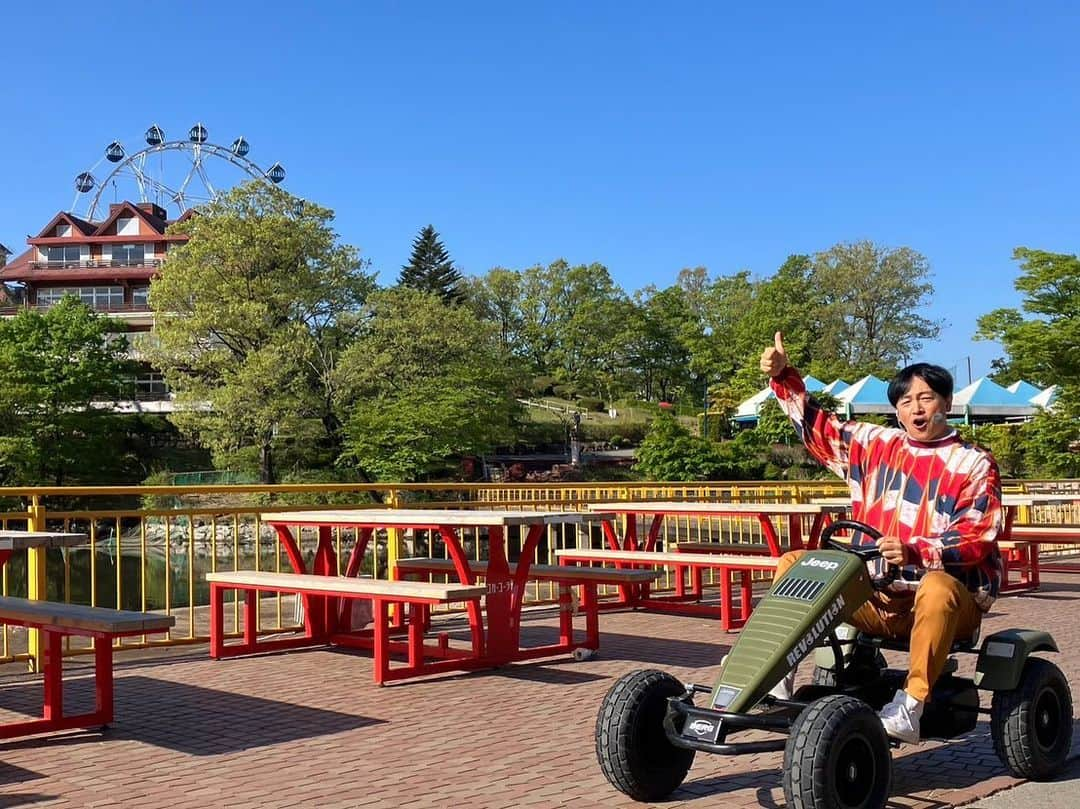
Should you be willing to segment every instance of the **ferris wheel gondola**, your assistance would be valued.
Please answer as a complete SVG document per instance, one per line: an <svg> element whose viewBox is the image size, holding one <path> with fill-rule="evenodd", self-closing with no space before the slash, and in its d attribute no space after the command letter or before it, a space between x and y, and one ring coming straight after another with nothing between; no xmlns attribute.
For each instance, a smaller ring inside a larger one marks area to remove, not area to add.
<svg viewBox="0 0 1080 809"><path fill-rule="evenodd" d="M212 201L219 196L220 190L233 184L227 176L217 179L223 168L242 179L250 177L277 185L284 181L287 172L279 161L265 171L247 157L251 144L243 137L236 138L228 148L209 141L209 130L200 122L191 127L186 140L168 140L164 130L155 123L144 134L146 147L128 155L122 141L114 140L106 148L102 157L90 170L79 173L74 181L76 196L72 211L93 222L101 216L101 208L106 192L111 189L117 197L155 203L165 209L174 208L178 215L197 205ZM108 173L99 178L97 171L103 160L110 165ZM121 184L134 187L120 189ZM171 160L179 156L185 160ZM166 156L171 159L166 167Z"/></svg>

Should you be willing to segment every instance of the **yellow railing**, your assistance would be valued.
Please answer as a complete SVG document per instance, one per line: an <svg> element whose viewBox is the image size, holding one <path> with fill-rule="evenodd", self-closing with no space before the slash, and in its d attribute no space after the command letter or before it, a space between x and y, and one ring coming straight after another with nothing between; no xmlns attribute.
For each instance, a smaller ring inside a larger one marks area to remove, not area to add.
<svg viewBox="0 0 1080 809"><path fill-rule="evenodd" d="M207 588L203 575L214 570L289 568L275 534L258 521L260 512L337 506L350 508L396 506L582 510L586 503L653 500L694 500L744 502L799 502L846 493L842 483L827 480L793 482L461 484L331 484L123 487L0 488L0 501L12 504L0 516L3 528L44 528L86 532L91 540L87 549L51 550L35 559L17 553L2 570L2 593L174 614L176 627L166 635L127 639L124 647L197 643L208 640ZM733 518L666 520L661 538L665 543L680 539L705 539L753 543L763 541L756 522ZM383 578L399 553L434 554L441 540L422 533L376 535L363 570ZM603 541L597 528L588 536L551 531L533 561L552 563L554 549L587 543L599 548ZM297 615L291 596L276 599L261 617L261 629L274 632L297 625ZM0 639L0 662L29 658L34 649L23 630L4 626ZM1076 507L1066 515L1060 506L1034 510L1033 520L1049 522L1080 522ZM1076 481L1009 482L1010 491L1080 488ZM462 537L465 547L477 558L484 556L483 535L473 530ZM355 534L344 529L335 533L339 560L347 559ZM299 537L302 554L311 559L317 540L314 532L303 531ZM550 585L532 585L531 601L547 601L555 597ZM233 603L231 628L238 626L239 604ZM520 548L511 537L511 557Z"/></svg>

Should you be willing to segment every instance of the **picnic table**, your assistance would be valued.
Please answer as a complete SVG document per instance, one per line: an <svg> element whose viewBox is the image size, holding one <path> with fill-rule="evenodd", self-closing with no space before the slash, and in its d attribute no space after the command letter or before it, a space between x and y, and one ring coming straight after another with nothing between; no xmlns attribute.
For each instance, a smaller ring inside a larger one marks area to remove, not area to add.
<svg viewBox="0 0 1080 809"><path fill-rule="evenodd" d="M89 541L86 533L55 531L25 531L0 529L0 571L15 551L28 551L27 578L27 595L32 600L40 600L45 598L45 552L53 548L65 548L81 546ZM41 670L43 651L37 629L31 628L28 634L28 646L31 656L31 668L35 671Z"/></svg>
<svg viewBox="0 0 1080 809"><path fill-rule="evenodd" d="M44 689L42 713L40 718L0 723L0 739L46 732L109 725L113 720L113 643L116 638L166 631L176 620L171 616L41 600L44 582L34 582L44 570L44 563L40 559L37 565L28 565L28 598L0 596L0 624L26 627L28 631L28 646L35 669L42 672ZM64 702L63 641L70 636L90 637L94 642L95 707L93 711L72 714L66 711ZM19 550L42 554L48 549L82 546L88 539L86 534L69 532L0 530L0 568ZM39 643L39 634L44 637L44 643Z"/></svg>
<svg viewBox="0 0 1080 809"><path fill-rule="evenodd" d="M425 656L448 656L434 663L417 662L416 674L493 667L512 662L570 652L574 647L563 638L557 645L521 647L520 622L531 562L549 526L582 526L607 519L612 515L567 512L472 510L464 509L403 509L322 510L261 513L261 522L273 527L295 573L337 577L339 566L333 540L334 529L355 529L356 538L342 573L347 579L357 576L372 534L378 529L425 530L436 532L443 540L460 584L475 585L476 571L462 544L462 529L486 530L489 550L481 596L465 600L472 637L472 653L441 647L425 647ZM347 612L338 598L300 592L305 604L305 631L310 639L348 643L349 630L341 624ZM307 568L297 539L302 528L313 528L319 537L310 572ZM522 534L521 549L515 564L510 563L507 550L508 530L518 528ZM404 594L415 582L380 582L401 587Z"/></svg>
<svg viewBox="0 0 1080 809"><path fill-rule="evenodd" d="M664 521L668 516L708 518L729 517L757 520L771 555L777 557L783 553L777 523L787 521L790 549L816 548L821 532L829 515L844 511L847 506L812 503L748 503L653 501L649 502L605 502L586 505L590 511L609 513L626 517L626 527L623 537L618 537L613 520L603 521L603 529L611 550L654 550ZM639 545L637 533L637 520L639 516L652 518L644 543ZM803 518L808 516L813 518L808 538L804 544L802 526Z"/></svg>

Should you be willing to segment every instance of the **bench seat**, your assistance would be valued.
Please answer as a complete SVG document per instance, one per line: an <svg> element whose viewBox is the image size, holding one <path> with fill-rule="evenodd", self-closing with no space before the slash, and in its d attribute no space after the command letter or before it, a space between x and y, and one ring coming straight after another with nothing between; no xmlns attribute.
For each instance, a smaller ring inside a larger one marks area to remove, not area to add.
<svg viewBox="0 0 1080 809"><path fill-rule="evenodd" d="M770 555L771 551L768 545L759 543L725 543L702 541L680 541L672 544L672 550L679 552L729 553L742 554Z"/></svg>
<svg viewBox="0 0 1080 809"><path fill-rule="evenodd" d="M474 630L472 651L450 649L445 633L436 645L425 644L423 636L428 622L428 608L433 605L467 601L477 602L488 590L483 586L454 583L443 584L422 582L254 571L232 571L205 574L210 586L211 613L210 656L215 659L237 655L331 643L372 649L374 654L374 679L377 686L396 679L465 668L470 665L466 657L478 663L483 654L483 641ZM258 641L258 596L260 592L296 593L304 599L305 624L303 637ZM224 595L229 589L244 593L242 642L227 644L224 623ZM352 601L365 600L372 602L372 629L354 630L348 626ZM391 633L402 630L406 605L408 610L407 642L391 641ZM405 653L409 659L406 665L390 666L393 652ZM434 662L425 661L427 657L442 658ZM396 606L392 617L390 605Z"/></svg>
<svg viewBox="0 0 1080 809"><path fill-rule="evenodd" d="M0 739L38 733L109 725L114 719L113 658L113 640L118 637L164 632L175 624L174 616L65 603L42 601L13 597L0 597L0 624L15 625L39 630L42 634L44 651L42 669L44 684L43 712L41 718L0 725ZM95 674L95 708L92 712L65 716L63 694L63 637L73 635L94 638Z"/></svg>
<svg viewBox="0 0 1080 809"><path fill-rule="evenodd" d="M239 589L253 589L268 591L363 597L419 603L446 603L477 598L486 594L483 586L454 584L434 584L404 581L390 581L367 578L353 578L304 574L278 573L258 571L211 572L206 575L206 581L224 586L234 585Z"/></svg>

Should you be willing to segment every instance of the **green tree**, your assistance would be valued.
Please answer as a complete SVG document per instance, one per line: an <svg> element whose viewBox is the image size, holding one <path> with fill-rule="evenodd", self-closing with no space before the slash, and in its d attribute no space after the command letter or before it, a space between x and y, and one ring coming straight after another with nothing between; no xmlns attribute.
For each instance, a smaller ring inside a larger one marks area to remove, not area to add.
<svg viewBox="0 0 1080 809"><path fill-rule="evenodd" d="M354 344L343 353L337 373L339 380L338 411L346 426L347 440L340 464L357 466L380 480L409 481L443 473L455 467L462 456L482 454L513 439L520 377L493 324L480 320L465 307L450 307L437 296L401 287L373 294L365 311L365 327Z"/></svg>
<svg viewBox="0 0 1080 809"><path fill-rule="evenodd" d="M506 268L496 267L480 278L467 282L467 297L478 317L497 324L503 345L509 351L518 351L520 347L522 323L521 303L522 291L522 278L520 273Z"/></svg>
<svg viewBox="0 0 1080 809"><path fill-rule="evenodd" d="M693 435L669 414L663 412L658 418L654 419L642 443L636 452L634 471L649 480L662 481L684 481L721 479L730 476L727 460L715 443Z"/></svg>
<svg viewBox="0 0 1080 809"><path fill-rule="evenodd" d="M677 285L661 290L649 286L635 293L635 304L626 345L626 373L641 397L648 401L670 400L674 391L688 388L691 383L690 367L691 358L686 336L699 329L698 319L691 310L686 291Z"/></svg>
<svg viewBox="0 0 1080 809"><path fill-rule="evenodd" d="M732 348L740 361L733 375L732 388L743 398L761 390L764 380L757 365L763 347L772 344L775 331L782 331L790 362L805 373L818 373L814 361L821 339L824 298L814 282L812 259L807 255L795 254L789 256L773 275L754 284L750 301L733 331Z"/></svg>
<svg viewBox="0 0 1080 809"><path fill-rule="evenodd" d="M1066 387L1080 387L1080 287L1080 259L1075 255L1054 253L1021 247L1014 251L1013 257L1020 262L1021 274L1015 282L1015 288L1023 294L1022 311L1015 309L998 309L979 318L977 338L1000 341L1007 357L999 365L1004 375L1017 379L1022 378L1041 386L1056 384Z"/></svg>
<svg viewBox="0 0 1080 809"><path fill-rule="evenodd" d="M998 340L1007 354L997 364L999 378L1009 380L1024 379L1039 386L1060 385L1059 396L1052 410L1039 414L1023 431L1030 474L1055 476L1080 474L1080 350L1080 258L1073 254L1063 254L1021 247L1014 250L1014 258L1020 262L1021 274L1015 282L1016 289L1023 294L1022 309L997 309L978 319L977 339Z"/></svg>
<svg viewBox="0 0 1080 809"><path fill-rule="evenodd" d="M444 300L451 303L459 303L464 300L463 277L454 264L434 227L430 224L421 229L414 241L409 263L403 266L399 278L400 285L438 295Z"/></svg>
<svg viewBox="0 0 1080 809"><path fill-rule="evenodd" d="M278 470L277 456L336 458L342 442L341 424L333 407L336 362L358 329L356 313L375 283L354 248L338 244L329 209L296 198L267 183L255 181L233 189L189 219L174 225L171 232L188 236L188 241L170 251L169 259L151 286L150 302L157 316L156 343L147 349L150 360L159 367L176 395L178 411L171 417L180 430L210 449L219 465L239 462L257 470L262 483L275 482Z"/></svg>
<svg viewBox="0 0 1080 809"><path fill-rule="evenodd" d="M561 259L545 267L537 266L525 270L522 276L521 315L522 321L520 354L528 360L532 374L555 376L561 383L573 385L581 392L606 400L612 399L617 391L619 379L624 378L627 366L627 341L632 322L633 305L622 289L614 283L607 268L598 263L572 266Z"/></svg>
<svg viewBox="0 0 1080 809"><path fill-rule="evenodd" d="M813 264L813 283L823 296L819 342L814 348L816 366L827 376L860 376L870 373L887 376L916 353L922 342L937 337L941 323L921 316L932 294L929 265L925 257L909 247L886 248L867 241L838 244L816 255Z"/></svg>
<svg viewBox="0 0 1080 809"><path fill-rule="evenodd" d="M31 485L62 485L75 482L107 483L124 463L122 422L99 403L115 400L133 371L126 357L127 340L114 334L123 328L70 296L43 312L23 310L12 319L0 320L0 479L10 484Z"/></svg>
<svg viewBox="0 0 1080 809"><path fill-rule="evenodd" d="M1080 420L1074 414L1075 409L1069 412L1041 412L1029 423L1024 425L1023 438L1027 474L1032 476L1051 478L1071 478L1080 477Z"/></svg>

